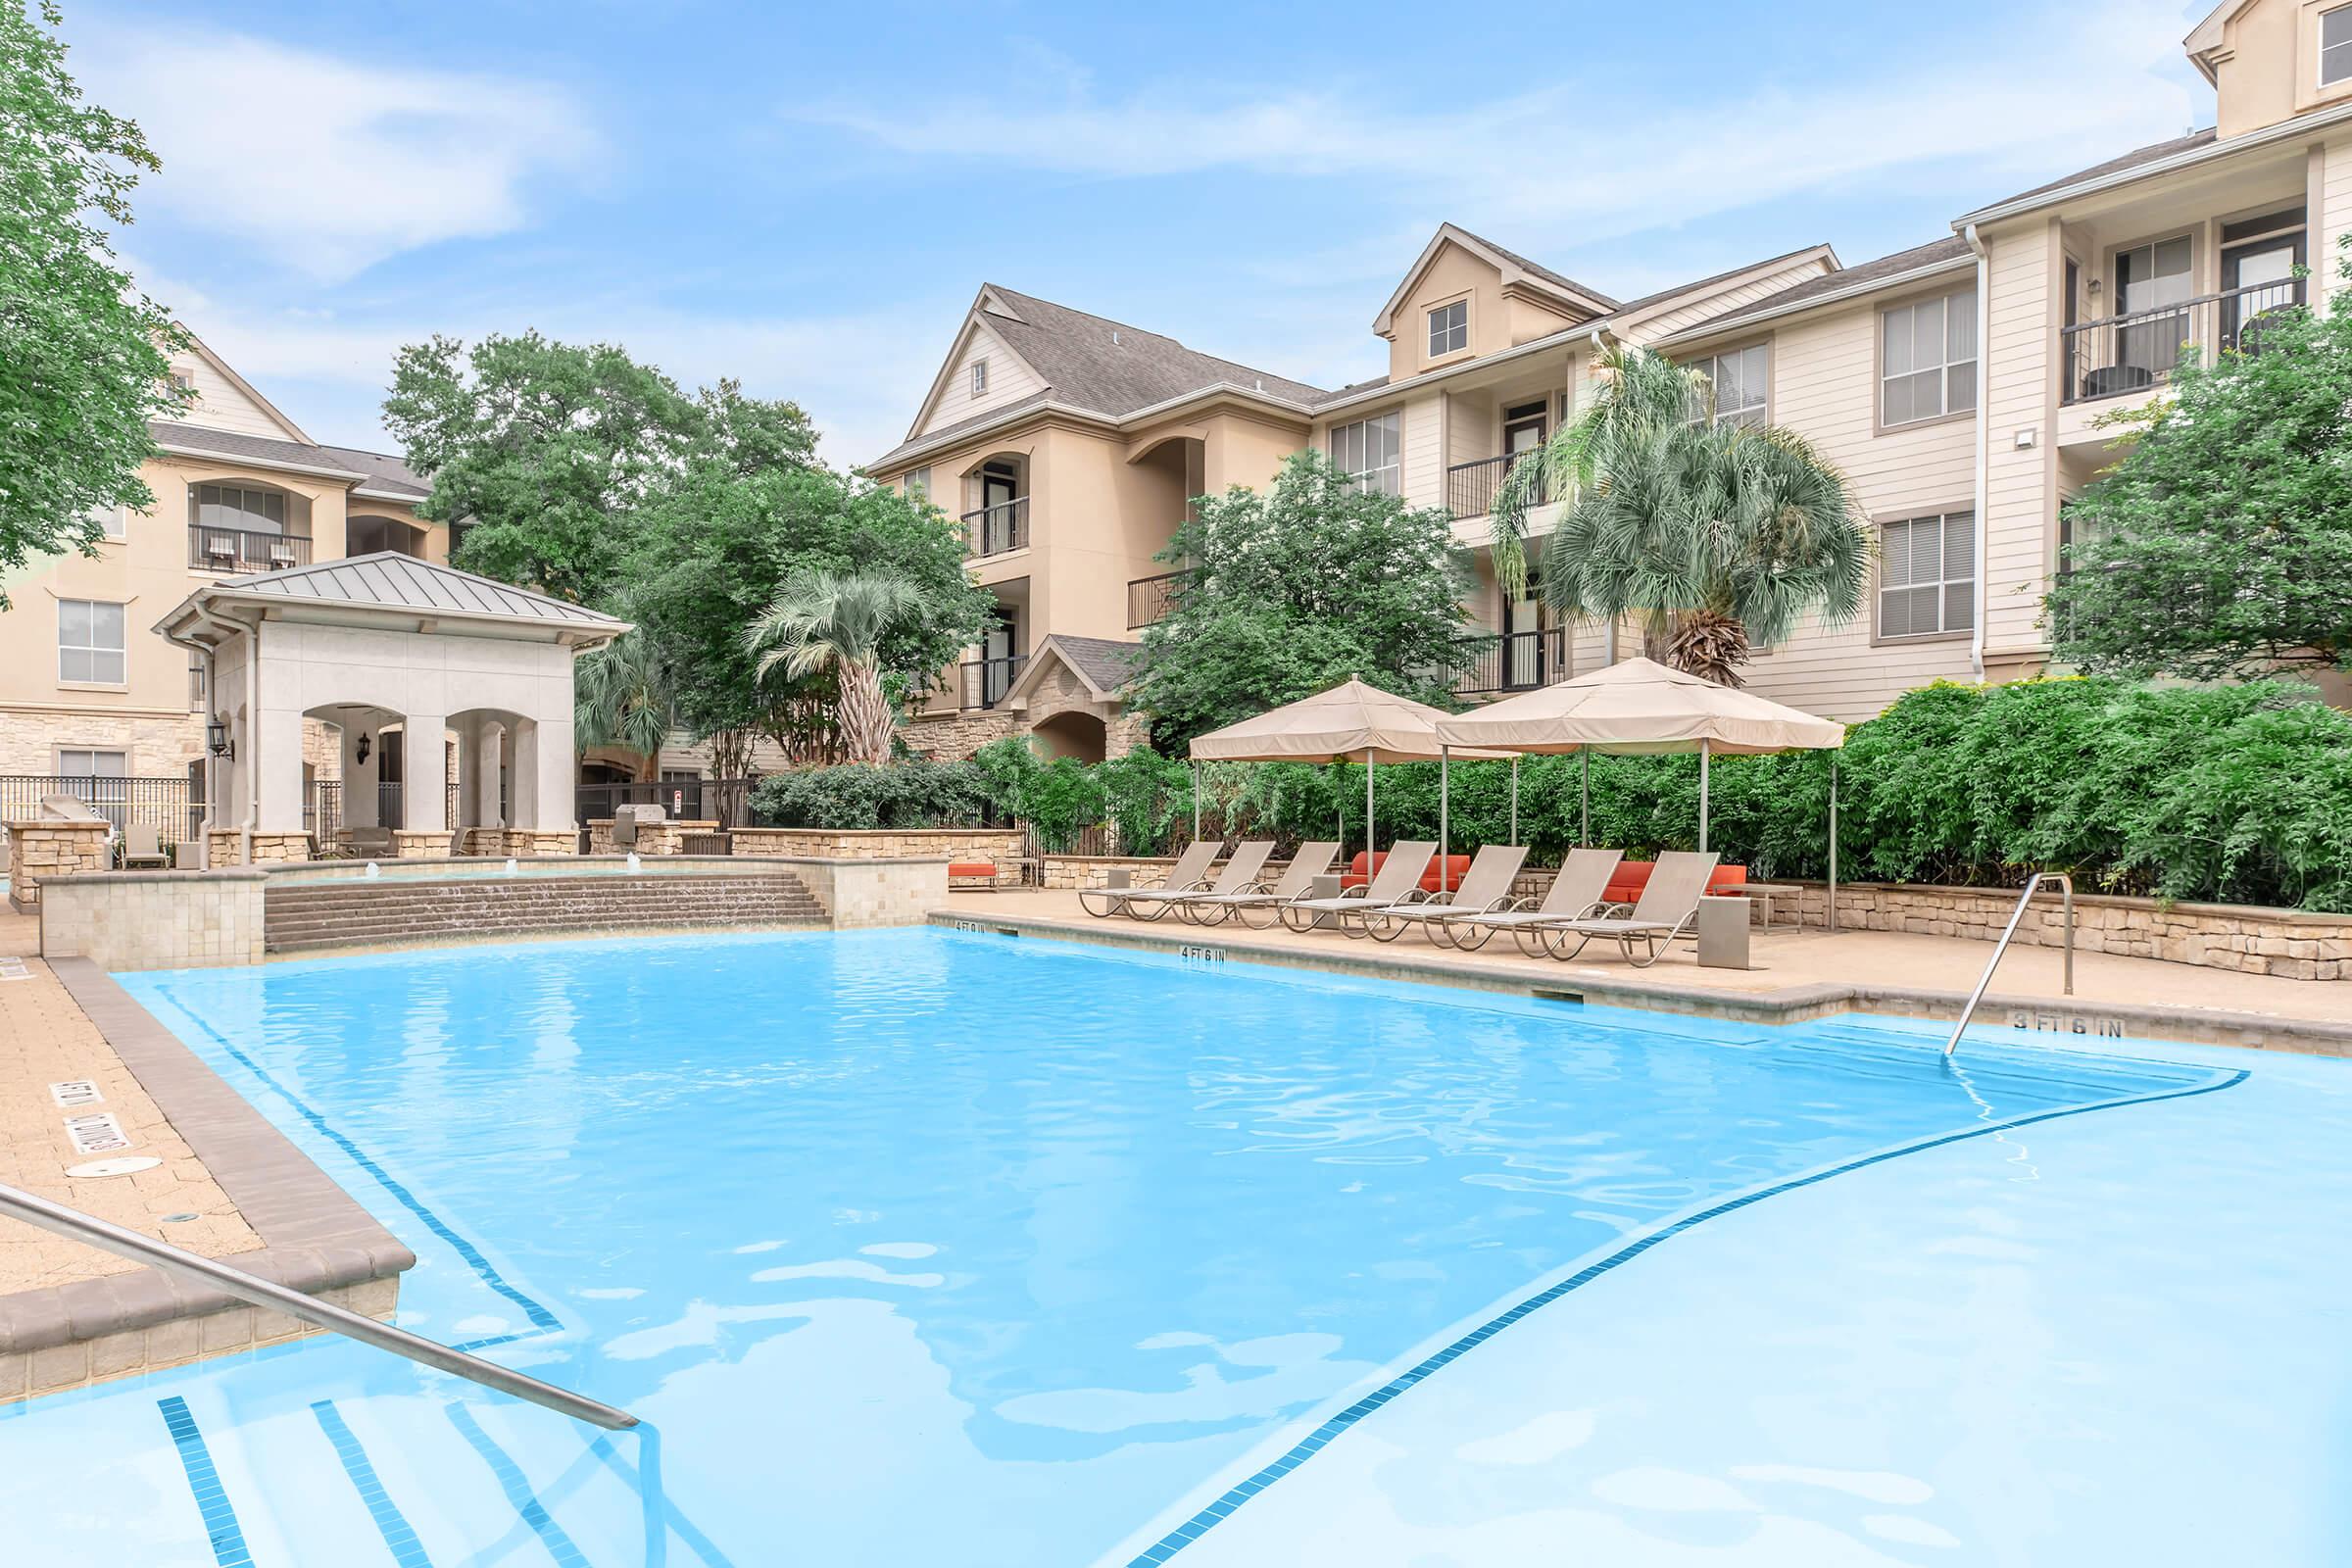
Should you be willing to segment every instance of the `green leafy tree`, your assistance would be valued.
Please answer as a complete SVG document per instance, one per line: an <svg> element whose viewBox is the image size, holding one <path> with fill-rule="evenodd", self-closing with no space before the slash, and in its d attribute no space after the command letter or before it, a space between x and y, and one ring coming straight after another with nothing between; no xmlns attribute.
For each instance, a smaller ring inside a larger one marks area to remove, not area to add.
<svg viewBox="0 0 2352 1568"><path fill-rule="evenodd" d="M846 573L822 570L798 572L743 634L746 646L757 654L756 676L799 681L820 673L829 673L837 686L836 723L846 760L882 763L890 760L897 716L883 684L883 662L888 641L900 627L922 613L923 589L912 580L885 568Z"/></svg>
<svg viewBox="0 0 2352 1568"><path fill-rule="evenodd" d="M949 663L978 633L994 600L968 579L962 534L936 510L890 489L793 461L753 467L740 460L741 447L705 460L640 515L630 602L632 612L662 644L676 674L680 719L698 738L712 742L722 773L748 764L750 737L763 734L796 762L839 760L836 673L825 667L798 677L759 673L760 650L746 646L742 631L777 599L794 577L817 570L852 574L885 569L916 590L913 605L884 631L877 658L887 682L909 683Z"/></svg>
<svg viewBox="0 0 2352 1568"><path fill-rule="evenodd" d="M1444 510L1409 508L1397 497L1364 489L1317 453L1292 457L1265 493L1235 486L1223 496L1200 498L1163 556L1181 570L1171 612L1145 630L1136 701L1154 715L1154 734L1171 752L1196 735L1357 676L1399 695L1449 707L1455 676L1465 667L1463 604L1470 582Z"/></svg>
<svg viewBox="0 0 2352 1568"><path fill-rule="evenodd" d="M642 782L659 777L659 754L678 722L675 675L662 650L645 629L632 630L581 656L574 663L574 740L579 747L614 747L636 757L635 777Z"/></svg>
<svg viewBox="0 0 2352 1568"><path fill-rule="evenodd" d="M156 500L138 470L155 449L147 421L178 408L183 396L171 385L168 350L182 339L166 311L137 291L116 261L108 226L131 222L130 194L142 172L161 168L136 124L88 102L66 68L58 6L45 0L33 11L20 3L0 6L0 571L72 548L94 554L103 530L97 514L109 508L152 509Z"/></svg>
<svg viewBox="0 0 2352 1568"><path fill-rule="evenodd" d="M1567 498L1555 528L1543 547L1541 579L1545 600L1564 615L1608 620L1637 617L1654 656L1679 668L1735 686L1752 646L1783 642L1809 612L1837 625L1860 610L1868 579L1869 536L1843 474L1795 432L1693 417L1712 394L1705 376L1638 348L1613 350L1601 361L1601 380L1591 406L1533 460L1514 466L1491 510L1496 573L1514 593L1524 582L1527 514L1547 495Z"/></svg>
<svg viewBox="0 0 2352 1568"><path fill-rule="evenodd" d="M2065 510L2073 541L2044 604L2060 661L2093 671L2217 678L2284 669L2352 667L2352 292L2338 291L2321 311L2288 308L2260 317L2245 335L2257 352L2224 352L2208 364L2191 357L2172 376L2170 397L2112 416L2109 423L2145 429L2116 466L2083 490ZM2338 271L2352 280L2352 248Z"/></svg>
<svg viewBox="0 0 2352 1568"><path fill-rule="evenodd" d="M466 525L458 565L580 603L607 600L622 580L636 514L668 487L712 441L712 410L687 397L667 376L611 345L569 346L528 330L518 335L492 334L470 349L445 335L401 350L384 409L387 427L433 490L417 511L428 518Z"/></svg>

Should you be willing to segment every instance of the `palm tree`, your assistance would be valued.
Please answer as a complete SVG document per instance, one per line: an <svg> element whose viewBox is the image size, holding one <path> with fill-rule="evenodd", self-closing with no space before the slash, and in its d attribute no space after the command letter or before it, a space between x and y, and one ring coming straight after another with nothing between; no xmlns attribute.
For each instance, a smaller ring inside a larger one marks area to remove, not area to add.
<svg viewBox="0 0 2352 1568"><path fill-rule="evenodd" d="M1495 571L1509 595L1524 591L1526 515L1545 494L1567 498L1557 526L1543 548L1542 582L1547 604L1568 615L1609 620L1638 615L1653 658L1734 687L1752 645L1782 642L1809 612L1836 625L1859 612L1868 579L1869 537L1844 475L1802 437L1779 427L1751 428L1704 417L1712 392L1704 375L1641 348L1612 348L1599 363L1600 384L1590 410L1556 435L1536 460L1514 466L1492 508Z"/></svg>
<svg viewBox="0 0 2352 1568"><path fill-rule="evenodd" d="M675 684L670 666L646 631L633 629L580 657L575 665L575 744L581 747L611 746L633 754L638 760L634 772L640 781L656 776L661 750L677 721Z"/></svg>
<svg viewBox="0 0 2352 1568"><path fill-rule="evenodd" d="M756 672L762 681L778 669L795 681L830 669L838 685L837 721L847 761L884 762L890 759L896 714L883 687L879 654L884 640L921 610L924 597L917 585L895 572L871 569L853 572L816 571L796 574L746 632L746 646L760 655Z"/></svg>

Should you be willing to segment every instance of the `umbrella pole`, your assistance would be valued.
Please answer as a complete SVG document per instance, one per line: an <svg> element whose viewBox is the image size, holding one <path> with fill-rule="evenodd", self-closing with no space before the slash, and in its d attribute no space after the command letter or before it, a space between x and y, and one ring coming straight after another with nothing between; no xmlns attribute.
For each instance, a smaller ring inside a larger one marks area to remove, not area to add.
<svg viewBox="0 0 2352 1568"><path fill-rule="evenodd" d="M1709 782L1709 769L1711 759L1711 742L1702 738L1700 753L1701 759L1701 774L1699 790L1698 849L1703 855L1708 847Z"/></svg>
<svg viewBox="0 0 2352 1568"><path fill-rule="evenodd" d="M1201 805L1200 787L1200 769L1197 761L1191 764L1193 803L1193 840L1198 843L1201 834Z"/></svg>
<svg viewBox="0 0 2352 1568"><path fill-rule="evenodd" d="M1582 775L1580 799L1580 847L1590 847L1590 749L1581 750Z"/></svg>
<svg viewBox="0 0 2352 1568"><path fill-rule="evenodd" d="M1512 757L1510 770L1510 841L1515 846L1519 844L1519 812L1518 808L1519 760L1517 756Z"/></svg>
<svg viewBox="0 0 2352 1568"><path fill-rule="evenodd" d="M1838 862L1838 772L1837 760L1834 755L1832 763L1829 810L1830 834L1828 872L1828 904L1827 926L1832 933L1838 929L1837 897Z"/></svg>
<svg viewBox="0 0 2352 1568"><path fill-rule="evenodd" d="M1446 890L1446 870L1449 846L1448 790L1448 762L1449 749L1442 745L1440 749L1441 772L1441 828L1440 860L1441 894Z"/></svg>
<svg viewBox="0 0 2352 1568"><path fill-rule="evenodd" d="M1366 874L1368 882L1375 868L1373 858L1376 854L1374 822L1375 803L1374 782L1375 753L1368 748L1366 756L1367 784L1366 803Z"/></svg>

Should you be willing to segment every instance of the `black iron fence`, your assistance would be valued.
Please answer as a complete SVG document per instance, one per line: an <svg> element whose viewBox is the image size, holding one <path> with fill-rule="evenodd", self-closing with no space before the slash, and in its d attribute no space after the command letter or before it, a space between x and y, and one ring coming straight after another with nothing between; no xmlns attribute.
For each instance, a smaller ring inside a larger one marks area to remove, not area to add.
<svg viewBox="0 0 2352 1568"><path fill-rule="evenodd" d="M2209 364L2218 352L2261 353L2266 319L2278 312L2301 306L2306 302L2306 278L2291 276L2060 329L2062 362L2066 367L2063 397L2068 404L2148 391L2168 380L2189 350L2195 350Z"/></svg>
<svg viewBox="0 0 2352 1568"><path fill-rule="evenodd" d="M1028 662L1029 655L1023 654L966 662L961 666L960 707L966 710L991 710L1003 701Z"/></svg>
<svg viewBox="0 0 2352 1568"><path fill-rule="evenodd" d="M1029 541L1028 497L1024 496L963 514L962 519L967 531L967 552L974 557L988 557L1025 548Z"/></svg>
<svg viewBox="0 0 2352 1568"><path fill-rule="evenodd" d="M1165 617L1174 608L1186 572L1180 570L1130 581L1127 586L1127 626L1132 630L1151 625Z"/></svg>
<svg viewBox="0 0 2352 1568"><path fill-rule="evenodd" d="M1490 513L1504 478L1519 462L1538 456L1537 452L1529 451L1450 466L1446 471L1446 501L1449 513L1456 519L1473 518ZM1540 487L1535 504L1542 505L1549 499L1547 485Z"/></svg>
<svg viewBox="0 0 2352 1568"><path fill-rule="evenodd" d="M200 831L204 808L186 776L139 777L82 774L0 775L0 818L38 818L43 796L68 796L105 816L119 838L132 825L155 828L161 845L172 846L194 840Z"/></svg>
<svg viewBox="0 0 2352 1568"><path fill-rule="evenodd" d="M193 567L240 573L260 572L311 564L313 540L307 535L260 532L197 524L189 525L189 564Z"/></svg>
<svg viewBox="0 0 2352 1568"><path fill-rule="evenodd" d="M1458 696L1491 695L1529 690L1567 679L1572 672L1567 628L1556 627L1535 631L1519 632L1463 639L1464 652L1474 657L1471 666L1454 687Z"/></svg>

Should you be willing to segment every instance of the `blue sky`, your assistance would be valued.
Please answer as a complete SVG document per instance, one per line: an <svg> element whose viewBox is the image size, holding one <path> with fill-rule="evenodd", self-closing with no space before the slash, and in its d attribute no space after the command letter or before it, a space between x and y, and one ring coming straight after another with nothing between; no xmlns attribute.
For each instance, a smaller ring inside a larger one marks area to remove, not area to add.
<svg viewBox="0 0 2352 1568"><path fill-rule="evenodd" d="M1195 347L1329 386L1386 368L1369 321L1437 223L1450 220L1622 298L1825 239L1850 264L1941 235L1959 211L2212 120L2211 95L2179 50L2196 8L2107 0L2080 5L1566 5L1534 12L1364 4L1316 8L843 4L782 8L635 1L139 6L66 2L73 68L101 103L140 120L164 161L121 242L141 282L321 440L383 446L376 409L398 344L524 328L621 343L690 385L726 375L809 408L837 464L866 460L898 441L978 284L990 280L1180 337Z"/></svg>

